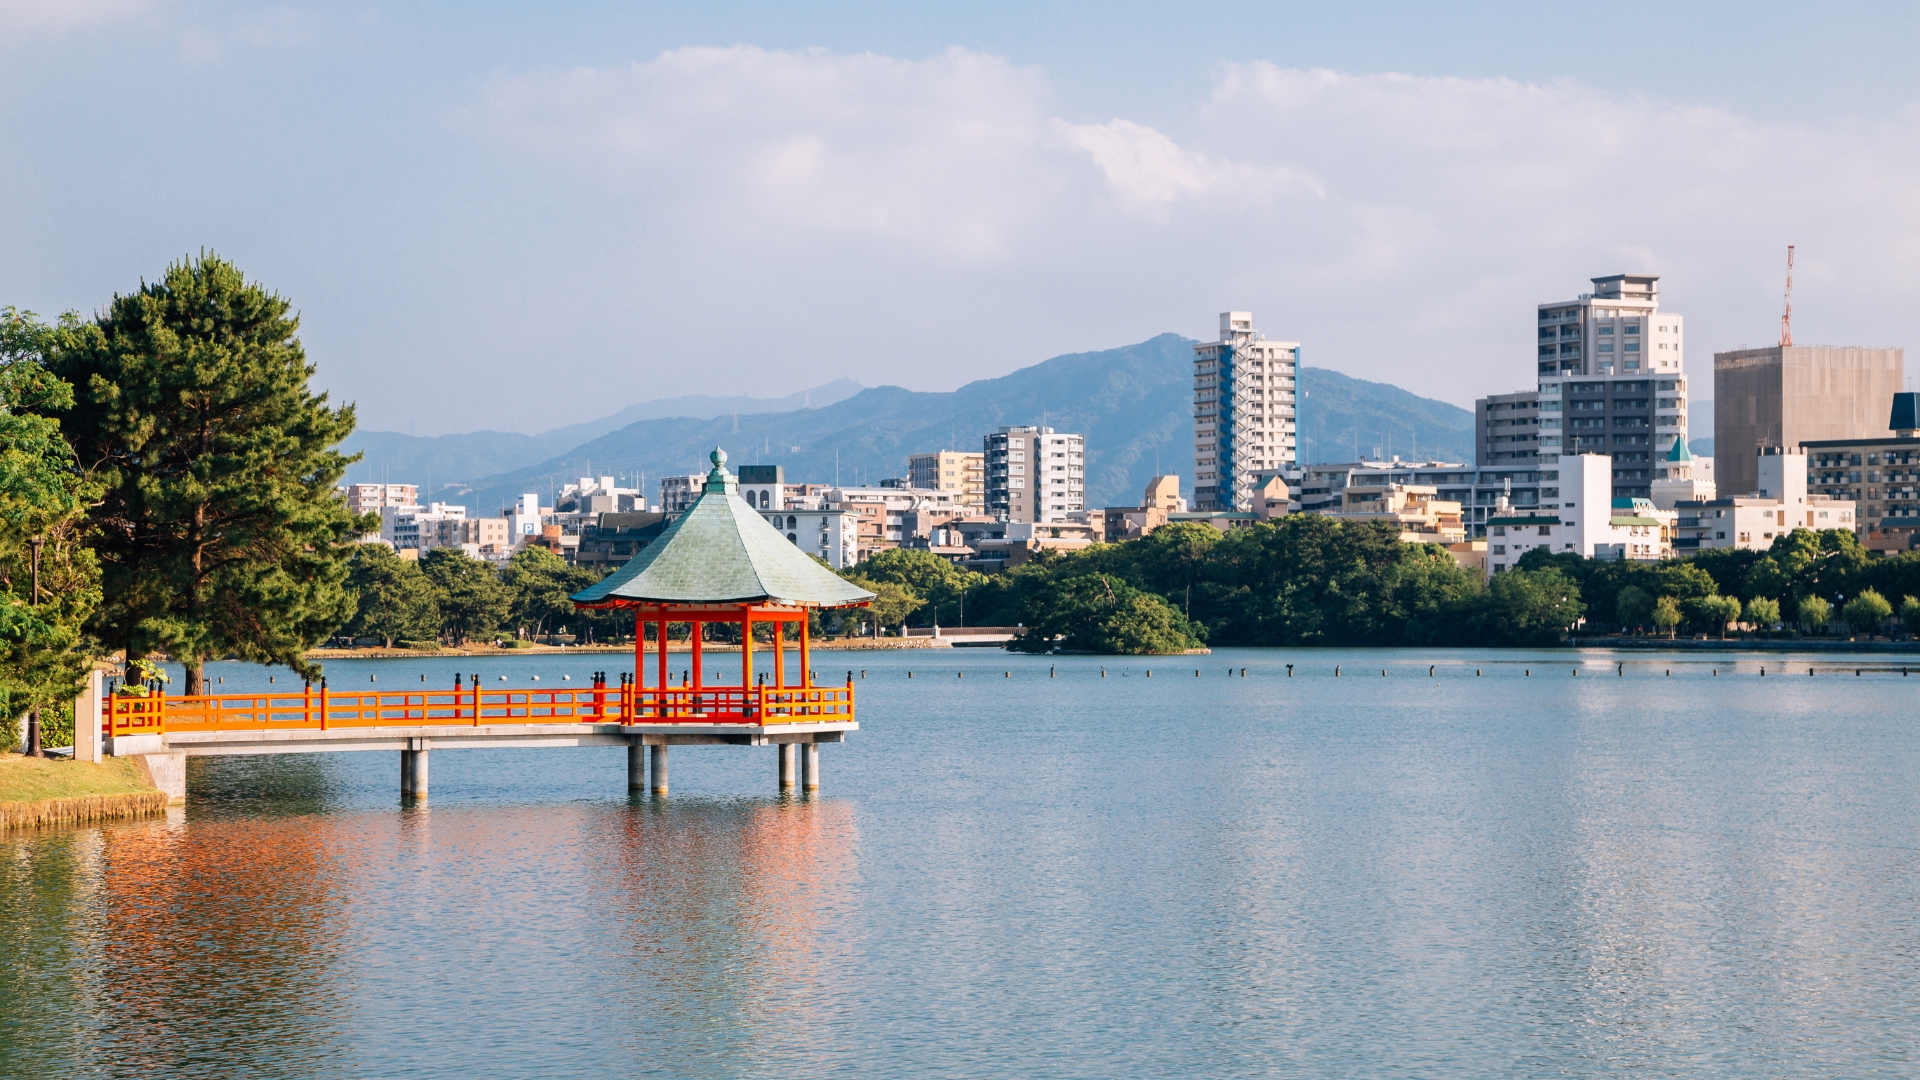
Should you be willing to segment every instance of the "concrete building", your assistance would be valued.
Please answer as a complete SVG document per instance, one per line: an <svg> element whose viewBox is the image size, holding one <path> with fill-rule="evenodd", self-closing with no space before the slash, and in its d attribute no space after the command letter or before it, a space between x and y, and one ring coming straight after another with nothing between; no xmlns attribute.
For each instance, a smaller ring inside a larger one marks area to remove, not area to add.
<svg viewBox="0 0 1920 1080"><path fill-rule="evenodd" d="M556 508L561 512L573 512L591 514L645 511L646 507L641 504L641 492L637 489L618 486L612 476L580 477L576 482L563 485L556 497Z"/></svg>
<svg viewBox="0 0 1920 1080"><path fill-rule="evenodd" d="M1681 501L1697 502L1716 498L1717 489L1711 473L1711 459L1697 461L1691 453L1687 440L1684 436L1676 439L1656 468L1655 476L1651 484L1651 498L1657 508L1671 510Z"/></svg>
<svg viewBox="0 0 1920 1080"><path fill-rule="evenodd" d="M1033 523L1064 522L1070 513L1084 509L1084 436L1057 432L1049 427L1009 426L983 437L986 511L1011 522Z"/></svg>
<svg viewBox="0 0 1920 1080"><path fill-rule="evenodd" d="M860 547L858 525L862 515L850 509L815 509L768 513L764 516L786 539L807 553L821 558L836 570L843 570L852 566L863 557Z"/></svg>
<svg viewBox="0 0 1920 1080"><path fill-rule="evenodd" d="M1562 455L1557 462L1559 499L1555 503L1526 508L1503 506L1489 518L1486 555L1489 576L1510 569L1529 551L1539 549L1554 553L1570 553L1591 558L1656 562L1673 556L1676 512L1659 510L1648 498L1616 495L1613 488L1613 463L1603 454Z"/></svg>
<svg viewBox="0 0 1920 1080"><path fill-rule="evenodd" d="M1606 455L1612 462L1615 495L1650 499L1656 462L1670 449L1674 439L1687 434L1688 386L1685 372L1683 319L1658 307L1658 276L1621 274L1592 279L1595 291L1574 300L1537 305L1539 438L1538 464L1549 471L1561 455Z"/></svg>
<svg viewBox="0 0 1920 1080"><path fill-rule="evenodd" d="M502 515L507 519L512 543L518 546L540 539L544 536L543 527L554 513L551 507L540 507L538 493L524 493L515 505L503 510Z"/></svg>
<svg viewBox="0 0 1920 1080"><path fill-rule="evenodd" d="M956 496L956 505L973 514L985 513L987 506L985 462L984 453L971 453L949 450L910 455L908 479L911 488L953 491Z"/></svg>
<svg viewBox="0 0 1920 1080"><path fill-rule="evenodd" d="M1859 524L1853 500L1809 491L1808 454L1761 447L1755 454L1754 472L1759 485L1747 494L1676 503L1680 515L1676 548L1682 555L1700 550L1731 548L1762 550L1770 547L1776 538L1798 528L1855 530Z"/></svg>
<svg viewBox="0 0 1920 1080"><path fill-rule="evenodd" d="M1297 512L1326 513L1341 505L1345 486L1390 483L1434 486L1438 498L1462 504L1462 522L1471 537L1486 537L1488 520L1504 499L1508 509L1523 509L1559 500L1558 466L1545 464L1483 467L1441 461L1405 462L1396 458L1388 461L1363 461L1307 465L1286 474Z"/></svg>
<svg viewBox="0 0 1920 1080"><path fill-rule="evenodd" d="M1920 393L1904 392L1893 394L1888 431L1873 438L1809 441L1800 446L1807 457L1810 485L1820 496L1853 501L1857 506L1855 528L1865 546L1883 552L1898 552L1920 547Z"/></svg>
<svg viewBox="0 0 1920 1080"><path fill-rule="evenodd" d="M702 493L706 479L706 473L664 476L660 481L660 512L676 514L686 511Z"/></svg>
<svg viewBox="0 0 1920 1080"><path fill-rule="evenodd" d="M1884 433L1894 394L1902 390L1905 362L1902 348L1775 346L1714 354L1715 440L1719 491L1743 494L1759 487L1757 448L1793 448L1816 442L1874 438Z"/></svg>
<svg viewBox="0 0 1920 1080"><path fill-rule="evenodd" d="M1100 539L1113 542L1145 536L1167 522L1172 514L1187 511L1187 503L1179 494L1179 478L1175 475L1155 476L1145 488L1141 505L1134 507L1110 507L1101 512Z"/></svg>
<svg viewBox="0 0 1920 1080"><path fill-rule="evenodd" d="M1299 342L1269 341L1253 329L1251 312L1223 312L1219 319L1220 340L1194 345L1195 509L1203 511L1251 511L1257 474L1297 463L1296 389Z"/></svg>
<svg viewBox="0 0 1920 1080"><path fill-rule="evenodd" d="M774 465L742 465L737 469L739 493L751 507L764 511L786 509L786 489L783 466Z"/></svg>
<svg viewBox="0 0 1920 1080"><path fill-rule="evenodd" d="M1340 506L1328 512L1327 516L1349 521L1381 521L1396 527L1403 542L1453 544L1468 538L1462 520L1462 507L1459 502L1437 498L1436 487L1388 482L1376 482L1370 484L1345 486Z"/></svg>
<svg viewBox="0 0 1920 1080"><path fill-rule="evenodd" d="M354 483L345 487L345 500L350 510L356 514L378 513L386 507L409 507L418 505L418 486L411 484L386 484Z"/></svg>
<svg viewBox="0 0 1920 1080"><path fill-rule="evenodd" d="M672 519L663 512L609 512L596 515L592 523L581 531L574 556L576 565L606 571L622 566L661 535Z"/></svg>
<svg viewBox="0 0 1920 1080"><path fill-rule="evenodd" d="M1533 466L1538 462L1540 426L1539 391L1529 390L1477 399L1475 407L1476 431L1476 463L1480 465Z"/></svg>
<svg viewBox="0 0 1920 1080"><path fill-rule="evenodd" d="M854 562L862 561L877 552L903 546L909 535L908 515L930 512L957 518L953 492L897 488L862 488L835 488L828 492L824 511L843 511L851 516L836 527L853 537Z"/></svg>

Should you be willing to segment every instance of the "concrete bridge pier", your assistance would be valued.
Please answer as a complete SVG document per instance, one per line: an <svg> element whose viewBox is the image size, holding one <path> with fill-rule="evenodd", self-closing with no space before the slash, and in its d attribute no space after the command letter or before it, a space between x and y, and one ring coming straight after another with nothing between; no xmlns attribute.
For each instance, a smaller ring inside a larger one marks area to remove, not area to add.
<svg viewBox="0 0 1920 1080"><path fill-rule="evenodd" d="M422 737L408 739L409 748L400 751L401 793L403 798L426 799L429 792L429 739Z"/></svg>
<svg viewBox="0 0 1920 1080"><path fill-rule="evenodd" d="M646 747L639 736L635 736L627 745L627 784L629 792L642 792L646 791L645 774L645 763Z"/></svg>
<svg viewBox="0 0 1920 1080"><path fill-rule="evenodd" d="M786 792L795 787L796 758L797 744L790 742L777 744L778 758L778 784L781 791Z"/></svg>
<svg viewBox="0 0 1920 1080"><path fill-rule="evenodd" d="M801 757L800 764L801 784L803 791L818 791L820 778L819 763L819 745L811 741L799 747Z"/></svg>
<svg viewBox="0 0 1920 1080"><path fill-rule="evenodd" d="M663 744L651 745L653 779L652 784L652 792L656 795L666 795L668 791L669 772L668 767L668 746Z"/></svg>

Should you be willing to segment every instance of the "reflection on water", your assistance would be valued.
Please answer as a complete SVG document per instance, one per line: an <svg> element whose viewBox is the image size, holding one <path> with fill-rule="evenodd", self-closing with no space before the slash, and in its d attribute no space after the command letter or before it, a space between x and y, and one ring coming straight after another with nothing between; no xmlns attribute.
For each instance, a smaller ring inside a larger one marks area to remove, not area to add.
<svg viewBox="0 0 1920 1080"><path fill-rule="evenodd" d="M863 731L824 752L825 798L775 798L772 749L683 748L671 798L625 797L621 751L445 751L435 755L433 805L401 806L394 754L196 760L189 811L159 821L0 835L0 1076L747 1076L1590 1075L1614 1070L1728 1076L1911 1074L1920 1014L1919 740L1900 677L1780 680L1713 660L1656 658L1636 681L1602 660L1573 680L1566 653L1499 665L1478 657L1426 676L1430 655L1365 659L1392 677L1354 680L1354 658L1249 653L1200 659L1201 673L1072 659L864 658ZM961 684L935 663L993 669Z"/></svg>

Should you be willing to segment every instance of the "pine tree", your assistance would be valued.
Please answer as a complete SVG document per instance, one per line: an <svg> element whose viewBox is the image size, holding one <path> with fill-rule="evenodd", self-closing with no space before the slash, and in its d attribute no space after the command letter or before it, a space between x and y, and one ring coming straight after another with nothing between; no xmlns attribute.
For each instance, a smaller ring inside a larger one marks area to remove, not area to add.
<svg viewBox="0 0 1920 1080"><path fill-rule="evenodd" d="M161 280L119 297L92 322L64 329L49 366L76 388L74 406L57 414L83 468L91 470L106 492L92 513L103 567L104 600L93 621L99 636L134 659L162 650L187 665L186 694L204 693L203 662L227 654L318 675L303 654L353 615L353 597L344 587L348 544L371 523L354 518L334 489L351 460L334 449L355 427L352 406L333 407L307 387L315 369L307 362L287 300L249 282L232 263L204 253L169 267Z"/></svg>

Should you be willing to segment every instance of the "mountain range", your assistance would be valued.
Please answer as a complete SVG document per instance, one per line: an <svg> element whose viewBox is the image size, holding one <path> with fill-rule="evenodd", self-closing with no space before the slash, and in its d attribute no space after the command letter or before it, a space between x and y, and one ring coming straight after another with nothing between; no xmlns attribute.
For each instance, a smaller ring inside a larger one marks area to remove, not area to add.
<svg viewBox="0 0 1920 1080"><path fill-rule="evenodd" d="M1122 348L1059 356L997 378L979 380L949 392L918 392L890 386L868 388L825 402L850 386L846 379L811 392L813 406L779 411L693 408L694 399L645 403L608 418L536 436L483 433L427 439L389 433L357 433L347 447L368 451L372 466L396 481L420 483L433 500L465 504L474 513L493 514L527 491L549 499L560 484L582 476L616 475L632 486L645 476L650 495L661 475L702 472L715 445L728 449L731 464L779 464L790 482L872 483L904 474L911 452L978 447L981 435L1002 425L1039 424L1087 436L1087 505L1134 505L1152 475L1178 473L1192 493L1192 340L1170 333ZM1473 413L1456 406L1322 368L1302 368L1299 426L1303 461L1351 460L1357 450L1473 462ZM619 425L635 409L655 414ZM660 415L663 409L680 409L686 415Z"/></svg>

